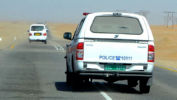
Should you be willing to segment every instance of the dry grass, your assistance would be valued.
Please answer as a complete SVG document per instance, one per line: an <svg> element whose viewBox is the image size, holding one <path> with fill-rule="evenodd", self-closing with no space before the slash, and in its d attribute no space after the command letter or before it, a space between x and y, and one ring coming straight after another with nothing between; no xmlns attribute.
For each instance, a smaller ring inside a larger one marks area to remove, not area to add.
<svg viewBox="0 0 177 100"><path fill-rule="evenodd" d="M14 44L14 39L16 36L17 41L15 41L16 43L24 41L28 41L28 34L27 30L29 29L29 26L33 23L29 22L0 22L0 38L2 38L2 41L0 41L0 49L4 49L5 48L10 47L10 44L11 46L13 42ZM66 32L70 32L74 33L75 30L77 26L77 24L61 24L53 23L49 23L47 24L51 32L53 37L60 39L63 39L63 33Z"/></svg>
<svg viewBox="0 0 177 100"><path fill-rule="evenodd" d="M156 64L158 65L169 66L177 68L177 41L176 36L177 38L177 31L176 27L177 27L176 25L175 28L168 28L164 26L151 26L151 30L152 29L155 40L155 44L156 56Z"/></svg>
<svg viewBox="0 0 177 100"><path fill-rule="evenodd" d="M8 47L14 42L15 38L16 38L18 42L27 38L28 34L27 35L27 30L29 26L29 25L28 23L20 22L0 22L0 36L2 39L2 41L0 41L0 49L6 48Z"/></svg>
<svg viewBox="0 0 177 100"><path fill-rule="evenodd" d="M64 32L69 32L74 33L75 30L77 26L77 24L59 24L49 23L48 25L53 36L60 39L63 39L63 36Z"/></svg>

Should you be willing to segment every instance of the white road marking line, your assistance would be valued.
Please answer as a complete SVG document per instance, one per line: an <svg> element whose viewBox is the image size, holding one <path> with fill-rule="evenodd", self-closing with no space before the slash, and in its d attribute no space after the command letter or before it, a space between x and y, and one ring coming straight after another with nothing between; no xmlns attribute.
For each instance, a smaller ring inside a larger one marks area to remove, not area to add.
<svg viewBox="0 0 177 100"><path fill-rule="evenodd" d="M57 51L59 50L57 46L54 46Z"/></svg>
<svg viewBox="0 0 177 100"><path fill-rule="evenodd" d="M57 49L57 51L64 51L64 49L61 45L57 44L59 45L55 45L55 46Z"/></svg>
<svg viewBox="0 0 177 100"><path fill-rule="evenodd" d="M104 92L100 92L101 95L107 100L111 100L113 99Z"/></svg>
<svg viewBox="0 0 177 100"><path fill-rule="evenodd" d="M64 48L60 45L58 46L61 51L64 51Z"/></svg>
<svg viewBox="0 0 177 100"><path fill-rule="evenodd" d="M55 42L49 41L49 42L58 52L58 47L53 43Z"/></svg>
<svg viewBox="0 0 177 100"><path fill-rule="evenodd" d="M101 91L98 87L94 86L95 88L99 90L101 95L106 99L104 100L112 100L112 98L105 92ZM95 83L92 84L97 85Z"/></svg>
<svg viewBox="0 0 177 100"><path fill-rule="evenodd" d="M50 44L52 44L57 51L61 51L64 52L65 51L63 47L59 44L55 42L51 41L50 42L49 40Z"/></svg>

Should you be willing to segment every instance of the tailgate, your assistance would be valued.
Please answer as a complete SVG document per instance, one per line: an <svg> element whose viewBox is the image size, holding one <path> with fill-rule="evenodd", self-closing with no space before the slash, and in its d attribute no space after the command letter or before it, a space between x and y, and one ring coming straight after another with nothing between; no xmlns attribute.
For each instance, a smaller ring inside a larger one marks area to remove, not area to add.
<svg viewBox="0 0 177 100"><path fill-rule="evenodd" d="M87 62L91 62L108 63L147 63L148 47L148 46L147 42L136 42L138 41L130 42L116 42L107 42L103 41L97 42L93 41L95 42L89 41L91 42L84 42L84 61Z"/></svg>

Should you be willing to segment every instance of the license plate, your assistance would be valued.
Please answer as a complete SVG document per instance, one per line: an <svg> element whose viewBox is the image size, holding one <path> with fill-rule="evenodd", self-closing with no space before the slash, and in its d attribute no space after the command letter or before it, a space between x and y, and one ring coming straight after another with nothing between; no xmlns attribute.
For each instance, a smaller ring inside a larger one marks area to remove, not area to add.
<svg viewBox="0 0 177 100"><path fill-rule="evenodd" d="M116 65L112 64L107 64L109 65L105 65L104 68L106 70L112 70L125 71L126 70L126 66L124 65L118 65L114 64Z"/></svg>
<svg viewBox="0 0 177 100"><path fill-rule="evenodd" d="M40 34L42 33L36 33L33 35L38 36L42 35Z"/></svg>

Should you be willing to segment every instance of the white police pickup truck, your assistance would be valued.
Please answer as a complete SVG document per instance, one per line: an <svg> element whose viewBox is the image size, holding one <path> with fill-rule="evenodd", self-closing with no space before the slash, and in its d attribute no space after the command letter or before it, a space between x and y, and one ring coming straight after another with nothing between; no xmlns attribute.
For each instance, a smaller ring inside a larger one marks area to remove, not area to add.
<svg viewBox="0 0 177 100"><path fill-rule="evenodd" d="M154 41L153 36L151 30L147 21L143 16L135 14L126 13L102 12L98 13L94 13L86 15L81 21L76 30L74 34L73 39L70 32L64 33L64 39L72 40L71 43L66 45L66 66L67 64L66 73L66 79L67 83L75 83L87 81L90 79L103 79L109 82L114 82L120 80L127 80L128 86L133 87L139 85L140 92L145 93L149 93L152 83L154 63Z"/></svg>

